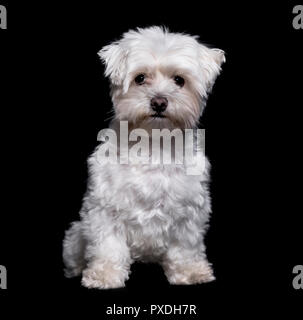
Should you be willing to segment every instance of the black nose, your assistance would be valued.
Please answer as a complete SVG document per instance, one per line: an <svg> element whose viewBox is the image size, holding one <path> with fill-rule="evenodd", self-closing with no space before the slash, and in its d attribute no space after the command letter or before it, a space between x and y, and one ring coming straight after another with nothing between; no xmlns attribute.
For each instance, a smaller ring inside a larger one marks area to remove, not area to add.
<svg viewBox="0 0 303 320"><path fill-rule="evenodd" d="M167 98L163 97L155 97L151 99L151 105L152 109L158 113L164 112L167 107L168 103L168 102Z"/></svg>

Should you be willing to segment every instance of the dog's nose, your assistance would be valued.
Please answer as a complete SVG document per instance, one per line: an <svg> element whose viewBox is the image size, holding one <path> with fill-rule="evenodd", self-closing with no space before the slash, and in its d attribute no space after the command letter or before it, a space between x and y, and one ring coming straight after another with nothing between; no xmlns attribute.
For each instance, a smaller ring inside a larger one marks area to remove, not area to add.
<svg viewBox="0 0 303 320"><path fill-rule="evenodd" d="M163 97L155 97L151 99L151 105L152 109L158 113L164 112L166 110L168 103L168 102L167 98Z"/></svg>

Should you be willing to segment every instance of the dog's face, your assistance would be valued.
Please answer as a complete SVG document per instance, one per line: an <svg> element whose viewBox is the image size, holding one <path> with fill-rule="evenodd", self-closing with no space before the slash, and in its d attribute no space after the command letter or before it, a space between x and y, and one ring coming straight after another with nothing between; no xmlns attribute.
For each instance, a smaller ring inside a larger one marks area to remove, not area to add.
<svg viewBox="0 0 303 320"><path fill-rule="evenodd" d="M218 49L211 49L199 43L196 38L189 35L170 33L158 26L125 33L122 39L102 49L99 54L106 66L105 75L110 77L112 88L112 96L115 112L115 118L119 120L127 120L133 127L154 128L191 128L195 127L202 112L203 100L211 88L216 77L219 73L221 64L225 61L224 52Z"/></svg>

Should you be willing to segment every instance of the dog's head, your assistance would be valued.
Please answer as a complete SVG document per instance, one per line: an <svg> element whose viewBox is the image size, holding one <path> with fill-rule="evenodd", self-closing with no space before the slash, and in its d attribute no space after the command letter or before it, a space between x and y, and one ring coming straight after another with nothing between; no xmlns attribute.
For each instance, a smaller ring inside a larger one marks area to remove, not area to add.
<svg viewBox="0 0 303 320"><path fill-rule="evenodd" d="M99 53L102 60L105 64L105 75L109 77L112 85L112 96L115 112L115 119L128 121L135 127L162 128L191 128L196 126L203 109L203 101L206 97L221 69L221 64L225 61L224 52L218 49L211 49L198 42L196 37L178 33L169 33L166 28L156 27L132 30L124 34L121 40L115 42L103 48Z"/></svg>

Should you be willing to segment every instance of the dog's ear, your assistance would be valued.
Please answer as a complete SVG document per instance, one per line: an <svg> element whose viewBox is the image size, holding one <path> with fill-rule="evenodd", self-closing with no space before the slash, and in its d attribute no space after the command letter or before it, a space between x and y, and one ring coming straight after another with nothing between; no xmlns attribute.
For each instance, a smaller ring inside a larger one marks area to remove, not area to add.
<svg viewBox="0 0 303 320"><path fill-rule="evenodd" d="M200 61L203 72L203 76L205 77L206 85L206 90L207 92L211 91L211 89L215 81L221 70L221 66L225 61L225 53L223 50L215 48L209 48L201 44L200 45Z"/></svg>
<svg viewBox="0 0 303 320"><path fill-rule="evenodd" d="M121 85L126 74L126 63L127 53L125 49L123 49L119 42L115 42L102 48L98 53L98 54L105 65L105 76L109 77L111 81L114 85Z"/></svg>

